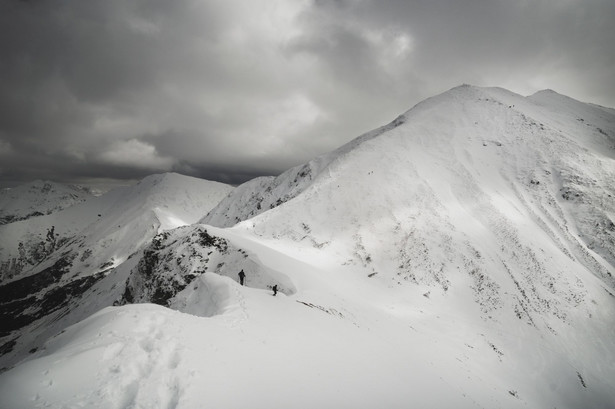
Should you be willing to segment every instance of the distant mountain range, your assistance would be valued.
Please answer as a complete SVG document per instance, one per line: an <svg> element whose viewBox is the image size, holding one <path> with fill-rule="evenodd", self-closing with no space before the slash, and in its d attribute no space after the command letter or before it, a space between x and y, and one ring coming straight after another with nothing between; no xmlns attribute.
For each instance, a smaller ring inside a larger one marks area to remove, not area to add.
<svg viewBox="0 0 615 409"><path fill-rule="evenodd" d="M546 89L526 98L500 88L483 88L464 85L422 102L386 125L363 135L336 150L273 177L258 178L236 187L174 174L153 175L132 186L95 197L80 189L41 181L1 193L0 260L2 266L0 288L0 367L0 394L12 408L37 406L127 408L261 407L298 408L308 407L612 408L615 396L615 109L583 103ZM244 287L237 282L240 270L247 274Z"/></svg>
<svg viewBox="0 0 615 409"><path fill-rule="evenodd" d="M0 190L0 225L28 219L33 217L51 214L86 200L93 195L87 188L69 185L65 185L48 181L42 181L38 180L28 184L9 189Z"/></svg>

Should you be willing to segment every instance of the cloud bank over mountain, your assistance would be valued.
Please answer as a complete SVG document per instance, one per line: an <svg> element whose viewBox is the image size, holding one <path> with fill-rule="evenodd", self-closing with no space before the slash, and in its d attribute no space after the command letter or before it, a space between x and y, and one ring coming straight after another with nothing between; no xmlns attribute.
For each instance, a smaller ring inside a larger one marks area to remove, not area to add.
<svg viewBox="0 0 615 409"><path fill-rule="evenodd" d="M613 1L557 2L534 0L528 2L440 1L298 1L202 2L183 0L170 2L116 1L8 1L0 4L0 184L44 178L72 182L97 178L138 179L153 172L173 171L234 184L261 175L273 175L338 146L364 131L390 121L392 116L423 99L461 83L502 86L525 95L547 87L579 99L615 107L613 80L615 31L611 23L615 10Z"/></svg>

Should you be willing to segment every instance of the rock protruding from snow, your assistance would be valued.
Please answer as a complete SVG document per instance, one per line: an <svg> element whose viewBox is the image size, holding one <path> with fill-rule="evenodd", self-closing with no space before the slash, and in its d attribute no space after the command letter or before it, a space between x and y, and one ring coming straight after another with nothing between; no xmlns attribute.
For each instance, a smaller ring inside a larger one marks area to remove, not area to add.
<svg viewBox="0 0 615 409"><path fill-rule="evenodd" d="M32 269L44 261L53 259L58 250L62 249L62 253L69 254L76 274L83 275L98 272L119 264L135 251L140 248L159 232L194 223L221 201L234 188L224 184L171 173L149 176L133 186L117 188L99 197L92 197L57 212L0 226L0 280L16 279L23 273L36 273Z"/></svg>
<svg viewBox="0 0 615 409"><path fill-rule="evenodd" d="M165 231L194 223L222 200L234 188L228 185L176 174L151 175L133 186L118 188L98 197L94 197L51 214L19 221L0 226L0 295L0 317L7 317L9 324L0 336L0 344L12 345L19 337L19 330L37 323L70 308L70 303L80 299L84 292L100 279L113 273L117 267L133 261L128 258L148 245L155 236ZM5 362L14 360L16 355L10 355L0 358ZM0 348L4 352L11 352L13 348Z"/></svg>
<svg viewBox="0 0 615 409"><path fill-rule="evenodd" d="M296 291L294 285L285 275L269 271L253 255L238 247L232 242L209 232L207 226L197 224L163 232L152 239L151 244L144 249L136 266L131 271L126 283L124 292L117 304L122 305L136 303L153 303L202 316L212 316L221 312L224 303L220 301L228 291L223 284L211 286L213 278L204 277L205 273L226 277L238 283L238 273L243 270L246 276L244 286L251 288L266 290L277 284L282 292L289 295Z"/></svg>

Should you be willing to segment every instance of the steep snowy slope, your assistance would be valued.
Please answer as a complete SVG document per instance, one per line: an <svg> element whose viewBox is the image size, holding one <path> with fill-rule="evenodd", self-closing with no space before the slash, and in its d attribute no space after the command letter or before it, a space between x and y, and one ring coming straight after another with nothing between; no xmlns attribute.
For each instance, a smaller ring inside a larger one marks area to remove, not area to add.
<svg viewBox="0 0 615 409"><path fill-rule="evenodd" d="M256 232L267 237L287 235L316 246L330 244L345 234L354 247L361 248L364 244L357 242L360 230L383 229L385 239L406 234L405 224L437 223L437 230L448 230L452 222L472 234L486 230L500 230L522 218L536 224L565 254L571 253L611 286L615 252L613 220L615 212L613 177L615 173L615 122L612 110L585 104L551 92L545 92L526 98L501 89L485 89L463 86L423 102L385 127L365 135L336 151L287 172L277 178L259 180L255 190L251 182L239 187L201 222L225 228L264 212L250 221ZM533 102L542 98L552 99L550 105Z"/></svg>
<svg viewBox="0 0 615 409"><path fill-rule="evenodd" d="M62 210L75 204L86 200L92 197L92 193L86 188L70 185L65 185L48 181L40 181L40 180L13 188L0 190L0 225L5 224L38 216L50 214Z"/></svg>
<svg viewBox="0 0 615 409"><path fill-rule="evenodd" d="M535 334L518 342L529 342L532 336L546 337L544 347L559 350L563 338L574 337L578 344L560 349L570 366L585 365L599 379L615 379L614 371L603 372L605 361L613 363L615 243L615 117L613 110L582 103L548 90L527 98L502 90L463 86L421 103L390 124L304 166L294 168L251 193L242 186L211 212L202 222L223 226L257 214L236 227L299 259L329 271L349 271L385 286L407 286L415 297L422 294L445 307L447 313L463 321L470 311L453 300L462 294L476 303L477 314L490 325L521 333ZM604 388L612 395L614 383L608 380Z"/></svg>
<svg viewBox="0 0 615 409"><path fill-rule="evenodd" d="M232 187L223 184L175 174L152 175L133 186L115 189L100 197L91 197L86 202L75 205L60 212L11 223L0 227L0 262L4 263L8 261L22 265L23 272L27 273L28 269L44 260L67 242L79 242L81 248L74 256L91 265L90 254L99 258L98 262L114 265L126 257L160 231L192 223L206 213L231 191ZM6 277L16 272L15 271L2 270L0 277ZM49 234L53 227L52 239ZM19 243L24 244L21 249Z"/></svg>
<svg viewBox="0 0 615 409"><path fill-rule="evenodd" d="M28 219L0 226L0 249L4 262L3 267L13 267L3 271L4 280L0 286L0 317L3 322L0 345L5 344L4 350L13 350L13 346L19 337L17 331L28 324L44 328L40 320L50 319L49 315L65 313L68 304L72 298L78 297L94 283L107 275L117 266L125 262L131 254L141 249L162 231L193 223L204 215L232 190L231 186L176 174L151 175L133 186L120 188L52 214ZM3 365L13 359L10 353L0 358Z"/></svg>
<svg viewBox="0 0 615 409"><path fill-rule="evenodd" d="M388 125L364 135L337 150L273 178L259 178L237 188L198 224L160 233L131 258L116 266L72 303L70 311L47 326L59 332L66 325L113 303L155 302L171 309L147 304L107 308L57 335L20 365L0 375L0 393L11 407L198 408L207 407L455 408L612 408L615 401L615 335L614 244L615 117L612 110L579 102L548 91L526 98L504 90L461 86L418 105ZM246 271L246 287L237 284L237 272ZM270 289L274 284L281 290L274 299Z"/></svg>

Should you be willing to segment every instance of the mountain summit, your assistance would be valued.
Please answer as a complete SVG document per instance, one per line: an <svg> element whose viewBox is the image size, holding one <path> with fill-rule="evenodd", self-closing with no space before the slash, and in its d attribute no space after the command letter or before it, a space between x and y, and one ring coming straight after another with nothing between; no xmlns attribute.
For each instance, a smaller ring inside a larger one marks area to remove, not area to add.
<svg viewBox="0 0 615 409"><path fill-rule="evenodd" d="M366 244L359 240L375 240L375 256L384 255L383 261L391 261L391 254L382 254L382 246L397 252L399 242L405 241L409 229L417 232L422 247L433 241L434 248L447 241L457 250L476 240L475 248L504 239L504 248L513 249L519 241L533 249L541 247L527 242L537 239L536 231L574 263L580 262L610 289L614 289L615 243L612 217L615 212L615 191L611 182L615 173L615 133L612 110L582 103L547 90L526 98L502 89L461 86L419 104L387 125L364 135L337 150L273 178L257 179L238 188L207 215L201 222L221 227L229 227L244 219L259 236L276 237L283 234L298 238L300 242L350 244L346 252ZM498 261L502 254L493 254Z"/></svg>
<svg viewBox="0 0 615 409"><path fill-rule="evenodd" d="M260 177L231 190L190 223L160 223L157 236L149 236L92 282L74 288L70 309L7 333L5 366L27 355L25 360L0 375L0 392L10 407L47 406L146 407L317 407L610 408L615 400L615 176L615 111L544 90L526 98L503 89L461 86L422 102L386 125L363 135L336 150L275 177ZM64 331L42 343L51 330L30 337L34 325ZM161 188L163 198L177 183L172 180ZM146 204L145 196L135 187L134 196ZM238 284L238 272L245 271L245 285ZM103 223L90 234L100 230L114 225ZM54 283L48 284L46 294L53 294Z"/></svg>

